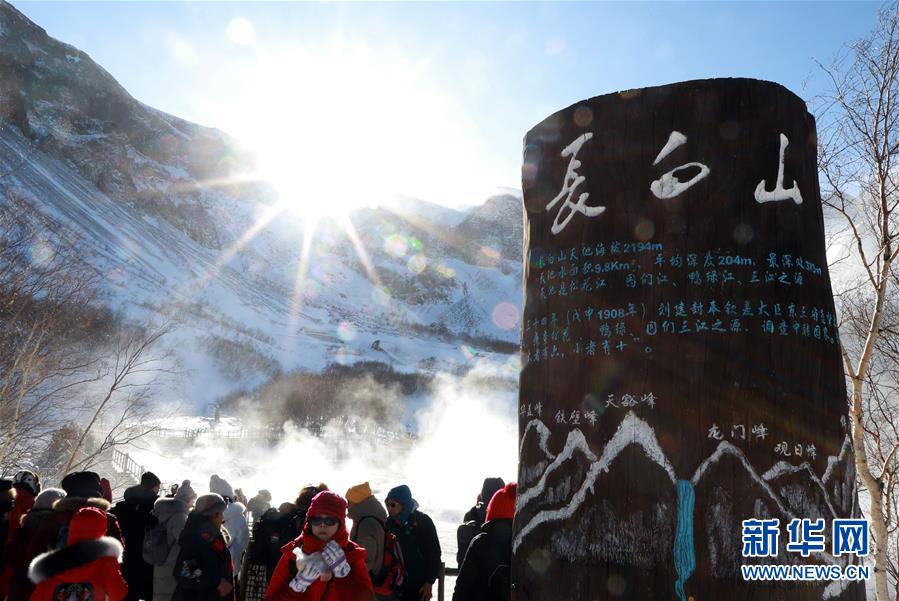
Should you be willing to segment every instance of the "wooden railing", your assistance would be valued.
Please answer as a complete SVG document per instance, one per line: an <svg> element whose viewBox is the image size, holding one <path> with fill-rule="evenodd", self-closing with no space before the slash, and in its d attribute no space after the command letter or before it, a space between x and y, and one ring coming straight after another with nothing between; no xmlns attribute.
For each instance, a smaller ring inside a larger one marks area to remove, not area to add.
<svg viewBox="0 0 899 601"><path fill-rule="evenodd" d="M458 568L446 568L445 563L441 563L441 568L438 579L437 601L445 601L445 576L458 576L459 570Z"/></svg>
<svg viewBox="0 0 899 601"><path fill-rule="evenodd" d="M142 474L146 471L144 467L133 460L130 455L114 447L112 453L112 458L111 462L114 468L118 471L133 477L136 481L140 481Z"/></svg>

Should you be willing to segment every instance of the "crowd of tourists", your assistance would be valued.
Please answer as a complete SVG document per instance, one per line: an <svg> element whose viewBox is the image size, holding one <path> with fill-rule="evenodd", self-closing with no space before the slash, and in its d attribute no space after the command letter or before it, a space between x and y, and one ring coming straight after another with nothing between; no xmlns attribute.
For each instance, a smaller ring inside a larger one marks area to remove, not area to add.
<svg viewBox="0 0 899 601"><path fill-rule="evenodd" d="M0 479L0 601L375 601L427 601L436 594L435 585L443 568L440 542L432 519L421 511L407 484L392 488L381 503L366 481L350 488L341 496L322 483L303 487L295 499L274 507L271 493L263 489L250 499L217 474L210 477L208 494L197 494L190 479L162 490L162 481L149 471L115 503L109 481L92 471L70 472L57 487L42 488L38 473L21 470L10 479ZM459 570L452 601L482 601L510 599L511 541L516 485L487 477L477 500L457 529Z"/></svg>

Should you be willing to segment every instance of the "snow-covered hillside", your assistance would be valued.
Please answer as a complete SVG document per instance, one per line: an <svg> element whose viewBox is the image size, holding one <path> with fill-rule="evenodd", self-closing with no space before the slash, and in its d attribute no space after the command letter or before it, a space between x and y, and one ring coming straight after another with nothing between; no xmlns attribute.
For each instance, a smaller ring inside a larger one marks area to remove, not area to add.
<svg viewBox="0 0 899 601"><path fill-rule="evenodd" d="M392 208L358 209L345 220L322 219L313 229L296 214L274 211L276 195L265 182L252 181L253 157L225 134L152 109L133 98L84 52L51 38L7 2L0 3L0 201L48 228L66 227L82 255L103 275L109 303L133 319L177 320L178 329L167 341L189 375L173 395L197 408L233 390L253 386L280 371L302 368L317 370L332 362L381 361L400 371L463 372L475 361L485 361L516 374L513 359L518 342L521 299L521 200L514 195L499 195L466 213L412 199L403 199Z"/></svg>

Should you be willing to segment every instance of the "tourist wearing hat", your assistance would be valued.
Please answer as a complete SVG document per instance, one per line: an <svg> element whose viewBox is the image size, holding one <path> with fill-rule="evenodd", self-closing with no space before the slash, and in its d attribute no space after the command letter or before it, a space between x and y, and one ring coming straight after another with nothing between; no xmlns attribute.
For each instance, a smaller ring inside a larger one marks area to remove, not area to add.
<svg viewBox="0 0 899 601"><path fill-rule="evenodd" d="M418 502L414 499L408 486L400 485L390 490L385 500L385 505L389 516L386 527L397 537L403 557L406 572L402 588L398 593L398 600L403 601L427 601L433 595L433 585L439 575L441 567L441 548L434 524L430 517L418 510Z"/></svg>
<svg viewBox="0 0 899 601"><path fill-rule="evenodd" d="M57 601L62 598L69 599L88 599L120 601L127 595L127 586L120 572L118 563L124 550L121 543L115 539L104 535L107 528L107 517L105 512L97 508L87 507L76 511L69 525L65 547L42 554L33 561L29 569L29 576L36 586L31 601ZM60 591L64 591L64 596L60 597Z"/></svg>
<svg viewBox="0 0 899 601"><path fill-rule="evenodd" d="M82 508L93 507L102 510L107 523L106 534L122 543L121 532L116 517L108 512L111 504L103 498L99 475L92 471L72 472L63 478L61 486L67 495L54 503L52 514L38 524L34 535L26 544L26 548L21 560L17 560L16 565L22 565L26 567L14 568L11 582L24 582L27 578L27 565L40 554L50 549L56 548L65 544L65 532L74 515ZM10 600L23 601L29 598L29 591L10 591ZM24 588L30 588L30 581Z"/></svg>
<svg viewBox="0 0 899 601"><path fill-rule="evenodd" d="M383 506L372 493L369 483L365 482L350 488L347 492L348 514L354 523L349 538L367 551L366 566L370 574L377 578L383 564L384 546L387 512Z"/></svg>
<svg viewBox="0 0 899 601"><path fill-rule="evenodd" d="M272 496L269 490L262 489L258 491L257 495L252 498L248 501L247 508L254 522L258 521L262 516L267 511L271 508Z"/></svg>
<svg viewBox="0 0 899 601"><path fill-rule="evenodd" d="M176 583L172 601L234 601L234 578L232 562L228 547L228 533L222 528L226 503L222 496L214 493L198 496L193 511L189 514L178 540L180 547L173 570L173 574Z"/></svg>
<svg viewBox="0 0 899 601"><path fill-rule="evenodd" d="M512 524L514 516L517 487L516 483L509 483L495 493L488 503L484 523L479 534L473 539L462 562L456 582L452 601L485 601L498 598L510 598L509 580L512 551Z"/></svg>
<svg viewBox="0 0 899 601"><path fill-rule="evenodd" d="M156 475L149 471L142 474L140 483L125 490L124 497L110 512L117 517L123 534L125 549L125 560L123 566L123 574L129 587L127 601L148 600L152 598L153 578L153 566L143 559L142 550L145 532L155 526L158 520L152 512L161 486L161 481Z"/></svg>
<svg viewBox="0 0 899 601"><path fill-rule="evenodd" d="M217 475L212 475L210 479L210 492L218 494L225 500L227 506L224 515L224 528L230 534L229 550L232 559L234 573L239 574L242 560L250 538L249 526L245 515L246 507L243 503L237 500L239 496L227 481Z"/></svg>
<svg viewBox="0 0 899 601"><path fill-rule="evenodd" d="M375 601L373 586L365 564L366 550L350 540L345 521L348 502L343 497L330 491L322 491L314 497L307 511L305 525L299 537L282 548L282 555L265 595L266 601Z"/></svg>
<svg viewBox="0 0 899 601"><path fill-rule="evenodd" d="M166 536L165 542L166 550L164 563L153 566L153 601L170 601L175 589L174 568L180 549L178 541L197 497L190 480L184 480L173 497L159 497L154 504L154 511L159 521L159 526L165 528Z"/></svg>
<svg viewBox="0 0 899 601"><path fill-rule="evenodd" d="M477 497L476 504L463 516L463 522L457 529L457 552L456 556L457 566L461 566L466 552L473 538L480 533L480 529L486 520L486 513L488 504L495 492L504 486L505 482L500 477L489 477L484 479L481 490Z"/></svg>
<svg viewBox="0 0 899 601"><path fill-rule="evenodd" d="M12 538L16 530L20 527L22 517L28 513L34 504L35 500L41 490L40 479L36 473L26 470L21 470L14 475L13 480L13 487L15 491L15 496L13 508L8 514L8 529L6 537L3 542L8 545Z"/></svg>
<svg viewBox="0 0 899 601"><path fill-rule="evenodd" d="M65 497L53 505L54 512L58 514L58 523L50 526L57 528L51 533L52 539L48 541L41 540L40 543L55 545L58 539L59 530L67 525L75 513L83 507L97 507L106 513L108 525L106 535L117 539L124 545L121 530L115 514L109 513L112 504L103 497L103 490L100 477L97 473L90 471L68 473L62 480L61 487L66 493Z"/></svg>
<svg viewBox="0 0 899 601"><path fill-rule="evenodd" d="M31 558L27 553L29 543L36 535L46 521L54 519L53 506L56 502L65 497L65 491L58 488L45 488L36 497L32 509L22 519L21 527L16 531L7 547L7 551L5 555L9 559L5 563L10 572L7 596L8 601L27 601L34 587L27 575L28 568Z"/></svg>

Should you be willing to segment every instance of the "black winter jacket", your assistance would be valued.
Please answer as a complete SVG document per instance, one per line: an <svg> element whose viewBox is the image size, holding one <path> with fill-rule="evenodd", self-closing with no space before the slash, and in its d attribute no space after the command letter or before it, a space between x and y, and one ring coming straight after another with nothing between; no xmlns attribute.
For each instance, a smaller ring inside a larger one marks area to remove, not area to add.
<svg viewBox="0 0 899 601"><path fill-rule="evenodd" d="M416 510L411 513L406 525L401 525L394 519L388 519L388 528L397 537L403 556L406 573L402 591L400 592L399 599L404 600L420 599L419 591L422 585L426 582L433 584L439 576L441 564L441 548L434 524L430 517L420 511Z"/></svg>
<svg viewBox="0 0 899 601"><path fill-rule="evenodd" d="M110 512L118 518L124 542L125 554L122 573L129 586L128 600L147 599L152 598L153 578L153 566L143 560L142 551L143 540L146 529L154 527L158 522L156 516L152 513L157 494L147 487L139 485L126 489L123 500L116 504Z"/></svg>
<svg viewBox="0 0 899 601"><path fill-rule="evenodd" d="M488 584L490 577L501 564L510 565L512 552L512 519L496 519L482 525L482 532L473 539L462 564L455 585L452 601L487 601L491 599Z"/></svg>
<svg viewBox="0 0 899 601"><path fill-rule="evenodd" d="M181 547L174 566L173 575L177 582L172 601L214 601L234 599L234 590L223 596L218 595L217 588L222 580L233 581L234 576L230 553L227 547L228 542L222 529L217 528L209 518L194 512L189 515L179 539ZM184 579L180 575L194 572L196 578L192 580Z"/></svg>

